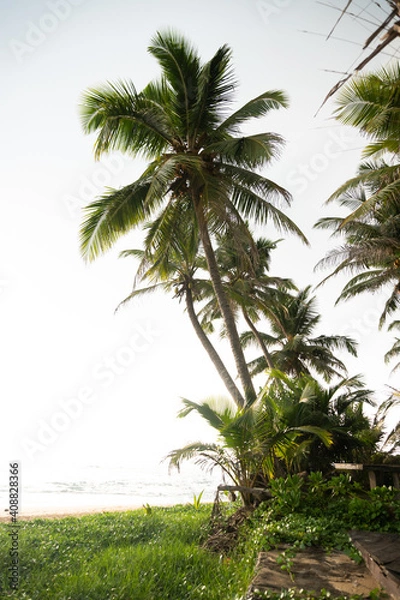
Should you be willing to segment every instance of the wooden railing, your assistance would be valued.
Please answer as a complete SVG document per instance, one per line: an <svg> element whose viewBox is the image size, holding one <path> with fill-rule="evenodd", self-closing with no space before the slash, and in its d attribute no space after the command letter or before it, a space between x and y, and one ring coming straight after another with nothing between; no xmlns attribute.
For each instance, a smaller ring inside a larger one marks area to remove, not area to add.
<svg viewBox="0 0 400 600"><path fill-rule="evenodd" d="M400 473L400 465L383 465L371 464L349 463L334 463L333 465L336 470L348 472L355 471L367 471L371 490L377 486L377 472L391 474L393 479L393 488L400 489L399 475Z"/></svg>

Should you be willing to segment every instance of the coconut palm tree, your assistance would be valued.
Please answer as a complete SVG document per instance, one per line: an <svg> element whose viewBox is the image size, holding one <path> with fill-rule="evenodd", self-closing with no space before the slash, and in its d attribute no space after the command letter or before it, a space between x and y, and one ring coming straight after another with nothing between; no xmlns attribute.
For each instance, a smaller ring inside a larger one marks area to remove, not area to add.
<svg viewBox="0 0 400 600"><path fill-rule="evenodd" d="M325 335L313 336L314 331L319 324L321 317L316 310L316 296L310 296L310 285L296 294L286 293L265 315L269 320L271 333L259 333L264 343L269 350L275 368L283 372L296 377L314 372L322 376L328 381L333 377L346 373L346 368L343 362L335 355L336 351L347 350L351 355L356 355L356 342L347 336L333 335L329 336ZM264 355L253 360L249 365L253 375L263 372L268 366ZM245 347L258 341L251 330L242 335L241 339ZM275 315L271 318L271 313Z"/></svg>
<svg viewBox="0 0 400 600"><path fill-rule="evenodd" d="M338 99L335 115L338 121L345 125L350 125L358 129L360 133L370 141L363 151L363 157L369 160L362 163L358 175L348 181L335 191L328 200L341 199L348 193L352 194L363 186L368 193L363 204L356 206L346 219L356 219L367 214L376 206L380 206L399 196L400 186L400 170L399 166L400 148L400 66L398 62L389 67L383 68L379 72L369 74L355 78L344 88Z"/></svg>
<svg viewBox="0 0 400 600"><path fill-rule="evenodd" d="M217 244L216 253L217 261L225 289L237 317L242 316L244 321L251 330L261 349L269 368L274 368L273 360L256 325L262 315L268 314L269 318L276 319L276 313L272 307L285 300L285 292L295 289L295 284L289 279L269 275L269 270L271 259L271 251L276 248L277 243L262 237L255 239L257 253L255 261L250 247L243 257L237 253L230 239L226 236L216 235ZM203 328L209 331L214 331L214 322L222 317L213 290L210 286L207 295L209 300L200 312ZM220 335L225 336L224 328Z"/></svg>
<svg viewBox="0 0 400 600"><path fill-rule="evenodd" d="M380 327L399 306L400 276L400 200L396 198L374 208L368 215L357 218L324 218L317 222L316 227L334 229L333 235L345 236L345 243L329 252L324 259L318 263L317 268L334 267L333 271L320 283L324 283L331 277L343 272L353 275L343 289L337 301L342 301L366 292L374 292L387 289L389 293L380 320ZM358 196L348 194L342 204L348 205L351 201L352 208L362 206L366 201L364 190L359 190Z"/></svg>
<svg viewBox="0 0 400 600"><path fill-rule="evenodd" d="M374 292L388 285L393 287L382 314L380 325L397 308L400 285L400 201L400 65L397 63L378 72L356 78L345 87L339 98L336 117L340 122L357 128L370 142L364 150L363 155L366 160L360 165L357 175L342 185L327 201L338 200L340 204L351 211L345 217L321 219L315 226L334 230L334 235L344 235L345 244L330 252L318 266L335 266L334 271L325 280L341 271L348 272L354 275L342 291L339 300L349 298L363 292Z"/></svg>
<svg viewBox="0 0 400 600"><path fill-rule="evenodd" d="M120 303L119 308L140 296L154 292L160 289L167 293L172 293L179 301L184 300L187 313L197 336L214 365L232 398L238 406L243 406L245 401L239 389L234 381L216 349L205 332L199 321L194 305L195 301L203 299L205 289L209 293L210 283L208 279L201 278L199 273L204 272L205 261L199 250L199 243L198 230L187 222L187 215L181 214L176 224L175 235L167 245L155 252L148 248L123 251L120 256L126 258L132 257L140 261L133 291ZM145 227L150 237L157 223L149 223ZM145 287L138 287L138 283L148 282Z"/></svg>
<svg viewBox="0 0 400 600"><path fill-rule="evenodd" d="M290 202L290 194L279 185L261 175L257 170L266 165L279 153L283 140L275 133L244 135L240 129L249 119L263 117L273 109L287 106L286 94L276 90L265 92L232 112L233 93L236 87L232 71L230 47L223 45L208 62L203 63L194 47L181 36L172 32L156 33L148 50L161 66L161 77L138 92L131 81L120 81L88 90L83 96L81 108L83 126L86 133L96 133L95 150L96 159L106 152L119 150L133 157L141 156L150 161L142 175L133 183L118 190L110 190L86 207L86 217L81 229L81 248L84 258L91 260L112 247L121 236L144 222L151 220L158 223L148 243L156 250L174 236L176 220L182 211L191 210L197 228L241 383L247 402L255 398L255 391L246 363L230 304L223 287L213 247L213 233L224 231L235 241L238 252L242 252L243 242L252 243L244 219L250 218L261 224L271 221L281 229L304 237L294 223L276 207L276 201Z"/></svg>
<svg viewBox="0 0 400 600"><path fill-rule="evenodd" d="M398 458L398 451L400 447L400 421L394 424L392 411L399 408L400 404L400 391L391 387L391 393L387 399L381 403L374 417L374 428L381 433L381 440L380 451L383 455L383 460L386 461L388 456L392 457L394 456Z"/></svg>
<svg viewBox="0 0 400 600"><path fill-rule="evenodd" d="M400 338L396 336L393 345L385 355L384 358L386 364L395 359L398 359L400 354ZM388 327L388 331L392 331L396 329L400 329L400 321L395 319ZM392 373L396 371L400 368L400 362L397 362L393 368Z"/></svg>
<svg viewBox="0 0 400 600"><path fill-rule="evenodd" d="M399 137L400 127L400 66L398 62L394 62L389 66L385 67L376 72L353 78L351 82L340 93L337 100L336 118L344 124L358 128L361 134L372 142L364 149L364 156L379 156L386 152L397 156L400 152L400 141Z"/></svg>

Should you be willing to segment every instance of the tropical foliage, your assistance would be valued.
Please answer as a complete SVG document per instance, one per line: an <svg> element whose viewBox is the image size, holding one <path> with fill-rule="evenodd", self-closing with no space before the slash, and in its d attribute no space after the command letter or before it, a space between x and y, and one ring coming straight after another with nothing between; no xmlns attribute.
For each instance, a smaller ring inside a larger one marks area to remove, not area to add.
<svg viewBox="0 0 400 600"><path fill-rule="evenodd" d="M345 350L354 356L356 355L356 342L347 336L333 335L323 335L313 336L314 330L318 327L321 317L316 308L316 297L309 295L312 289L308 286L296 294L281 293L280 300L263 311L269 321L271 333L258 333L263 345L268 349L270 360L275 368L296 377L301 375L314 373L320 375L327 381L336 376L346 374L345 364L336 356L336 352ZM269 366L264 355L253 360L249 365L252 375L259 374ZM259 341L252 331L244 333L241 338L245 347L249 344Z"/></svg>
<svg viewBox="0 0 400 600"><path fill-rule="evenodd" d="M160 289L183 302L196 334L224 383L231 398L193 402L186 399L180 417L196 413L216 431L216 443L195 442L169 453L170 466L179 467L183 460L193 459L203 467L218 467L240 489L245 505L253 501L252 487L273 485L276 477L291 477L303 470L330 474L332 462L372 460L380 444L391 454L399 448L399 425L385 432L387 412L399 402L395 392L370 419L365 416L364 405L373 405L372 392L366 389L359 377L349 377L342 356L345 351L356 357L356 342L347 336L316 334L321 320L310 285L299 290L292 280L270 274L271 254L279 242L253 233L256 226L272 225L284 234L292 233L308 243L301 231L278 206L291 204L290 192L264 175L264 170L279 155L284 141L278 133L246 133L247 124L289 104L284 91L267 90L237 109L233 103L237 84L233 76L231 50L224 44L209 61L203 62L195 48L183 37L171 31L154 35L148 50L158 63L162 74L139 92L131 81L118 81L85 91L80 109L85 133L95 133L95 157L117 150L149 161L139 179L119 189L110 189L86 207L81 230L81 249L84 259L94 260L134 228L141 227L144 233L143 248L125 250L120 256L137 260L137 273L132 291L121 304ZM317 225L345 238L344 245L332 250L319 265L335 267L327 278L345 271L352 274L339 299L343 300L368 291L389 290L380 324L397 311L400 295L400 66L355 79L342 91L335 116L340 122L357 128L369 140L358 174L340 187L329 200L337 200L350 214L322 219ZM218 330L229 343L236 374L229 371L212 336ZM249 361L244 354L251 344L262 354ZM385 359L397 357L400 347L398 338ZM257 395L254 377L262 374L265 378Z"/></svg>
<svg viewBox="0 0 400 600"><path fill-rule="evenodd" d="M332 473L332 462L367 460L376 450L383 433L384 419L372 425L363 412L364 404L373 405L372 391L367 390L359 378L342 379L338 384L325 388L309 375L294 379L278 371L272 371L268 383L259 395L257 401L243 409L237 409L232 403L220 398L197 403L186 400L179 416L184 417L193 412L197 414L216 430L219 439L214 443L195 442L169 453L170 466L179 467L182 461L193 459L201 466L207 468L220 467L234 485L249 488L257 486L266 487L274 477L284 477L303 471L320 471L326 474ZM245 503L253 502L254 498L246 489L242 494Z"/></svg>
<svg viewBox="0 0 400 600"><path fill-rule="evenodd" d="M178 415L184 417L193 412L201 416L219 435L216 443L195 442L173 451L168 455L170 466L179 468L182 461L193 459L202 467L212 469L218 466L233 484L247 489L239 490L246 505L251 503L255 500L248 488L265 487L273 477L287 473L294 461L303 453L306 446L315 435L328 445L332 442L328 432L317 426L312 425L305 419L296 414L303 411L300 403L294 404L286 394L278 395L272 386L270 392L263 393L252 405L239 409L226 399L220 398L197 403L184 399L184 407Z"/></svg>
<svg viewBox="0 0 400 600"><path fill-rule="evenodd" d="M336 236L344 236L346 242L329 253L319 266L335 266L328 278L341 272L346 272L353 275L337 300L345 300L361 293L383 291L387 294L380 321L380 326L398 309L400 284L400 201L400 66L397 62L392 67L354 79L343 91L339 98L336 116L340 122L357 128L369 141L363 152L364 160L361 164L357 176L349 180L334 193L328 201L338 200L350 213L343 217L324 218L317 223L317 227L333 229ZM387 361L397 354L397 344L386 355Z"/></svg>
<svg viewBox="0 0 400 600"><path fill-rule="evenodd" d="M141 156L150 161L144 172L135 182L118 190L110 190L87 207L85 220L81 230L81 247L83 256L90 261L112 247L121 236L146 221L153 220L154 225L147 237L147 246L154 252L163 251L175 237L176 223L182 213L188 214L188 223L197 230L207 264L209 275L222 316L244 394L240 404L254 400L256 395L240 342L234 316L220 276L213 246L213 234L223 233L231 238L237 253L244 256L249 244L253 254L257 252L245 220L250 219L260 224L271 222L284 232L291 232L305 239L299 229L277 206L277 202L290 203L290 194L280 186L257 172L278 155L283 143L282 137L275 133L244 134L241 129L249 120L267 115L271 110L287 107L287 97L279 90L266 91L232 112L233 96L236 84L233 76L230 47L222 46L208 62L203 63L194 47L181 36L172 32L155 34L148 51L158 61L162 75L139 92L131 81L120 81L89 90L83 96L81 108L83 126L87 133L96 133L95 154L97 158L108 151L119 150L134 157Z"/></svg>

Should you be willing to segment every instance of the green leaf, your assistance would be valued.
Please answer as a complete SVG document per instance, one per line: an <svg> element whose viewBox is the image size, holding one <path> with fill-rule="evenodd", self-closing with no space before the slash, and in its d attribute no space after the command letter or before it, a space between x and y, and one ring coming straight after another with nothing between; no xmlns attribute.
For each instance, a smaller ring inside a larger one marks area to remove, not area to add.
<svg viewBox="0 0 400 600"><path fill-rule="evenodd" d="M277 90L270 90L249 101L238 110L231 115L220 125L219 130L228 133L238 133L238 127L243 123L252 118L259 118L266 115L273 109L286 108L288 107L288 100L286 95L283 91Z"/></svg>

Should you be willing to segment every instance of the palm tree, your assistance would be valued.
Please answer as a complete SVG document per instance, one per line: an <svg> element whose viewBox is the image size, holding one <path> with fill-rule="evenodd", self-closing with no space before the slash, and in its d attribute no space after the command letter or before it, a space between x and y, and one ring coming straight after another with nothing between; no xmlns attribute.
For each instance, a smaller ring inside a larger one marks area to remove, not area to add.
<svg viewBox="0 0 400 600"><path fill-rule="evenodd" d="M203 468L213 469L217 466L238 487L245 505L251 504L253 500L252 488L260 486L265 487L272 477L285 474L285 456L294 456L304 451L304 439L300 445L296 439L305 435L309 440L316 436L325 444L329 445L331 441L328 433L319 427L315 427L306 423L288 424L288 416L301 409L300 403L295 406L287 402L284 394L279 397L264 390L263 394L254 402L246 405L243 409L239 409L225 399L212 399L199 403L184 399L184 407L178 415L184 417L193 412L202 417L219 435L216 443L193 442L182 448L174 450L167 456L171 467L179 468L183 461L192 459Z"/></svg>
<svg viewBox="0 0 400 600"><path fill-rule="evenodd" d="M340 187L327 201L337 200L351 212L346 217L321 219L315 226L322 228L334 229L334 235L345 235L345 244L331 251L319 266L334 265L335 269L326 279L344 270L355 274L342 291L339 300L349 298L363 292L374 292L389 284L394 287L381 316L381 326L389 314L397 308L400 288L400 203L400 64L391 67L353 80L343 91L339 99L336 118L344 124L356 127L370 142L364 150L363 155L366 160L359 167L358 174Z"/></svg>
<svg viewBox="0 0 400 600"><path fill-rule="evenodd" d="M201 325L195 310L194 302L202 298L205 290L209 291L210 284L208 279L202 279L197 275L198 271L204 269L204 258L199 251L198 230L194 227L188 226L187 215L181 214L181 218L176 223L176 235L158 252L153 252L149 249L126 250L121 253L120 257L132 257L140 261L133 291L120 304L117 309L139 296L154 292L160 289L168 293L173 293L173 297L185 301L186 311L197 336L209 356L226 387L237 406L243 406L245 401L240 391L228 371L220 356ZM150 237L157 223L150 223L145 226ZM137 283L146 281L150 284L144 287L137 287Z"/></svg>
<svg viewBox="0 0 400 600"><path fill-rule="evenodd" d="M249 247L244 257L238 254L228 237L219 235L216 239L218 243L216 250L216 258L226 292L236 315L241 315L252 332L262 351L268 366L274 368L273 360L255 323L261 319L260 314L268 314L269 318L276 319L276 313L272 308L285 299L285 291L296 289L291 279L271 276L269 272L271 257L271 251L276 248L277 243L262 237L256 238L255 243L257 251L256 261ZM210 298L207 304L201 310L203 328L209 331L214 331L214 322L222 317L213 291L210 287L206 295ZM224 328L221 333L224 337Z"/></svg>
<svg viewBox="0 0 400 600"><path fill-rule="evenodd" d="M349 180L335 191L328 200L343 199L349 194L350 198L363 187L366 193L363 203L357 205L347 217L345 222L365 216L376 206L380 207L394 199L398 198L400 190L400 167L399 163L400 149L400 66L397 62L392 67L380 69L381 71L356 78L344 88L338 99L338 107L335 112L336 119L345 125L356 127L362 135L370 141L363 151L363 158L368 159L362 163L357 176Z"/></svg>
<svg viewBox="0 0 400 600"><path fill-rule="evenodd" d="M394 359L398 359L400 352L400 338L395 336L395 340L389 351L385 353L384 359L386 364ZM388 327L388 331L392 331L392 330L400 328L400 321L395 319ZM393 368L392 373L396 372L400 367L400 362L397 362Z"/></svg>
<svg viewBox="0 0 400 600"><path fill-rule="evenodd" d="M274 133L263 133L245 136L240 129L249 119L262 117L272 109L288 106L286 96L282 91L267 91L227 116L235 86L231 64L231 50L224 44L209 61L202 63L195 49L181 36L171 32L155 34L148 51L160 63L162 78L149 84L139 93L131 81L120 81L89 90L84 94L81 107L83 126L86 133L96 132L95 153L96 158L109 151L119 150L135 157L140 155L151 162L136 182L117 190L110 190L86 207L86 217L81 230L81 247L83 256L90 261L111 247L121 236L145 221L153 220L158 223L149 242L154 251L174 236L176 219L183 210L192 212L206 259L209 273L219 305L246 400L251 401L256 395L246 363L230 304L223 287L213 247L213 234L217 231L227 232L234 239L238 253L242 252L243 243L251 241L244 219L251 218L261 224L271 220L284 231L291 231L305 239L295 224L274 205L275 201L290 202L290 196L287 191L255 170L267 165L278 153L283 143L282 137Z"/></svg>
<svg viewBox="0 0 400 600"><path fill-rule="evenodd" d="M400 127L400 66L398 62L394 62L391 66L383 68L379 71L354 78L343 90L337 101L338 106L335 112L336 118L344 124L358 128L361 134L372 141L364 150L364 157L380 156L384 153L398 155L400 151L400 141L399 137Z"/></svg>
<svg viewBox="0 0 400 600"><path fill-rule="evenodd" d="M386 400L381 403L374 417L374 426L377 431L381 433L381 443L380 452L384 455L382 460L387 461L388 457L398 456L398 451L400 447L400 420L394 425L392 425L393 422L392 409L398 409L400 405L400 391L391 387L392 391ZM388 429L388 422L390 422L390 425Z"/></svg>
<svg viewBox="0 0 400 600"><path fill-rule="evenodd" d="M303 374L310 374L314 371L322 376L328 381L333 377L347 372L344 363L334 353L338 351L345 350L356 356L356 342L346 336L333 335L329 336L323 335L313 337L313 332L318 325L321 317L316 310L316 298L310 295L310 285L294 295L286 293L279 303L276 303L266 315L270 321L271 334L264 333L260 334L264 343L269 350L275 368L290 375L298 377ZM264 355L253 360L250 364L251 373L255 375L264 371L268 366ZM242 341L245 346L256 341L253 332L249 331L242 335ZM269 313L273 313L273 319Z"/></svg>
<svg viewBox="0 0 400 600"><path fill-rule="evenodd" d="M343 289L337 301L346 300L359 294L367 292L373 292L386 289L390 292L385 304L380 320L380 327L399 306L400 278L400 203L397 198L375 207L371 213L365 216L348 218L324 218L317 222L316 227L334 229L333 235L345 235L345 243L341 246L333 249L318 263L317 268L334 266L334 270L320 283L325 283L328 279L342 272L347 272L353 275ZM352 207L362 207L366 201L364 190L359 190L358 194L347 195L342 204L347 205L351 202Z"/></svg>
<svg viewBox="0 0 400 600"><path fill-rule="evenodd" d="M247 404L244 409L238 409L229 400L222 398L216 398L197 403L183 399L184 408L178 413L178 417L184 417L193 412L197 413L202 418L218 433L218 440L214 443L192 442L181 448L171 451L167 457L170 467L179 469L182 462L193 459L197 465L204 469L212 470L217 467L221 469L223 475L228 477L232 484L241 488L240 492L244 505L252 504L252 496L249 490L259 482L260 475L264 470L264 465L268 460L270 454L266 451L265 444L260 444L255 434L259 430L261 421L261 413L259 404Z"/></svg>
<svg viewBox="0 0 400 600"><path fill-rule="evenodd" d="M298 470L330 472L332 463L337 462L362 462L373 454L381 437L381 431L374 427L365 415L363 411L365 405L374 406L372 392L365 388L360 376L340 379L338 383L326 388L313 378L307 375L303 375L293 382L285 381L285 389L290 389L291 401L294 406L300 405L301 409L294 412L288 420L288 425L295 427L303 423L320 428L329 433L332 443L328 446L314 436L307 439L308 445L305 453L297 457L296 465Z"/></svg>

